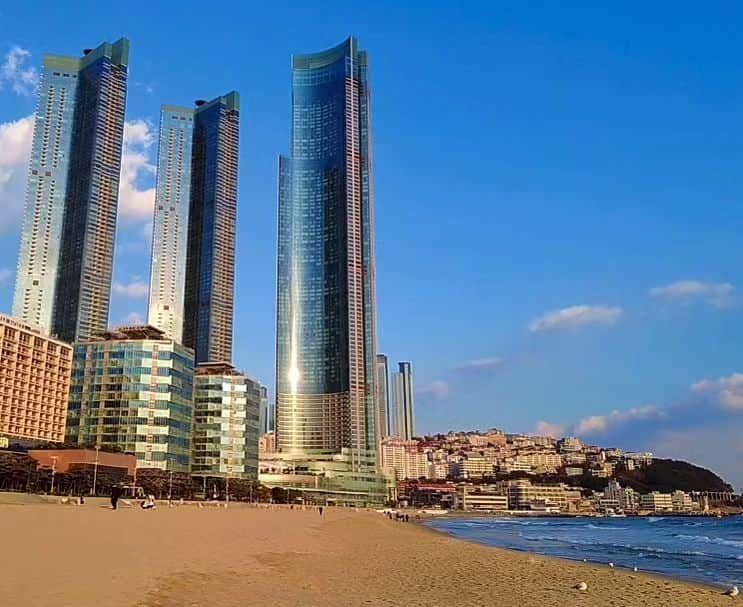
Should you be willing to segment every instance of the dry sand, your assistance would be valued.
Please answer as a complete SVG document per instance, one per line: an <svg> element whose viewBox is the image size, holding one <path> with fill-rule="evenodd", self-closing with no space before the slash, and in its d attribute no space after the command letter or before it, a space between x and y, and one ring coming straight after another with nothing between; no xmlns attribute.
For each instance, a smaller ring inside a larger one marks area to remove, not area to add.
<svg viewBox="0 0 743 607"><path fill-rule="evenodd" d="M361 605L494 606L698 606L735 604L737 600L721 596L719 590L625 571L543 558L465 543L411 523L395 523L376 513L331 508L322 518L316 511L255 509L244 505L231 505L229 509L186 506L145 511L135 508L113 511L91 503L81 507L44 504L17 506L0 504L0 605L32 607L237 606L314 606L345 607ZM587 581L589 590L583 594L571 587L579 581Z"/></svg>

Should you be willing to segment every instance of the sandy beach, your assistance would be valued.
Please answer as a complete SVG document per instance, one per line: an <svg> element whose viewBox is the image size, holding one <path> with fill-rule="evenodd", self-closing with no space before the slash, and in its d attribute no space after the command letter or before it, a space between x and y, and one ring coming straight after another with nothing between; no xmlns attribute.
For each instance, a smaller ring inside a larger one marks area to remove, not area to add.
<svg viewBox="0 0 743 607"><path fill-rule="evenodd" d="M489 606L494 605L585 606L698 606L735 604L735 600L721 596L719 590L632 572L544 558L465 543L412 523L395 523L376 513L339 509L328 509L322 517L315 510L261 509L235 504L228 508L183 506L144 511L137 508L105 509L97 502L78 507L54 504L0 505L0 596L4 605L72 607L199 606L316 606L343 607L365 605ZM579 581L586 581L590 588L585 594L571 588Z"/></svg>

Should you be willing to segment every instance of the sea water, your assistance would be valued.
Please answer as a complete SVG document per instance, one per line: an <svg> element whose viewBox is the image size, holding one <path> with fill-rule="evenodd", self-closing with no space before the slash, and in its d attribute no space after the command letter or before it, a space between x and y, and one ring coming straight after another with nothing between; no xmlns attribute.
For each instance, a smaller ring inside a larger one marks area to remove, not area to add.
<svg viewBox="0 0 743 607"><path fill-rule="evenodd" d="M694 517L560 518L507 518L435 519L428 522L431 527L462 539L478 543L545 555L604 564L612 561L616 566L663 574L677 578L724 586L734 584L743 585L743 515L723 518Z"/></svg>

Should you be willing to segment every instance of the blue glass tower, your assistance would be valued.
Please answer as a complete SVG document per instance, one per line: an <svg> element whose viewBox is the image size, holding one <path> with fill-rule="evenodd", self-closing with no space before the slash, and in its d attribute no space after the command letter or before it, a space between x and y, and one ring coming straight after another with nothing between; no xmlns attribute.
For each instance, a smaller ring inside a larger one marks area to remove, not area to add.
<svg viewBox="0 0 743 607"><path fill-rule="evenodd" d="M377 444L375 391L376 320L370 101L367 53L359 50L354 37L324 52L293 56L292 137L291 158L279 158L279 203L277 307L277 393L276 416L277 447L280 453L301 460L346 453L352 471L374 470Z"/></svg>
<svg viewBox="0 0 743 607"><path fill-rule="evenodd" d="M35 123L13 309L14 316L70 341L106 327L110 291L125 101L129 42L123 39L113 44L105 43L80 58L47 55L44 59ZM61 282L61 294L56 293Z"/></svg>
<svg viewBox="0 0 743 607"><path fill-rule="evenodd" d="M105 330L108 320L116 227L128 67L129 41L122 39L113 44L105 43L93 50L86 50L83 58L79 60L75 105L72 119L69 164L65 193L64 214L54 297L52 331L65 341L82 340Z"/></svg>
<svg viewBox="0 0 743 607"><path fill-rule="evenodd" d="M239 117L239 95L234 91L209 102L197 101L194 113L191 172L191 183L185 282L183 344L194 350L196 363L211 362L231 363L233 328L235 249L238 171Z"/></svg>

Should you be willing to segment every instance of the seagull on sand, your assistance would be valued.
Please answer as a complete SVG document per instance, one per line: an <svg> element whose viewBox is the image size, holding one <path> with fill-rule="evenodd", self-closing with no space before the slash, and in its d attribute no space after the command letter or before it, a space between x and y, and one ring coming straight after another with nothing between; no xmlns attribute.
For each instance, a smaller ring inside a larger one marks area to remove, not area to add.
<svg viewBox="0 0 743 607"><path fill-rule="evenodd" d="M634 567L633 568L633 572L638 572L638 568L636 566Z"/></svg>
<svg viewBox="0 0 743 607"><path fill-rule="evenodd" d="M586 582L580 582L574 586L574 588L580 591L586 591L588 588L588 586Z"/></svg>
<svg viewBox="0 0 743 607"><path fill-rule="evenodd" d="M608 565L610 568L614 568L614 564L613 562L609 562Z"/></svg>
<svg viewBox="0 0 743 607"><path fill-rule="evenodd" d="M739 595L739 591L738 587L734 585L722 594L732 597L735 597Z"/></svg>

